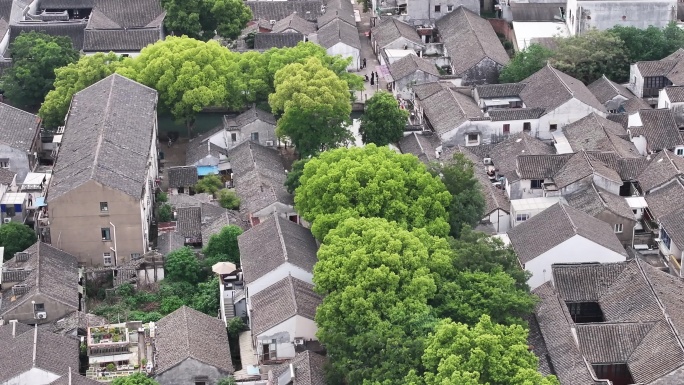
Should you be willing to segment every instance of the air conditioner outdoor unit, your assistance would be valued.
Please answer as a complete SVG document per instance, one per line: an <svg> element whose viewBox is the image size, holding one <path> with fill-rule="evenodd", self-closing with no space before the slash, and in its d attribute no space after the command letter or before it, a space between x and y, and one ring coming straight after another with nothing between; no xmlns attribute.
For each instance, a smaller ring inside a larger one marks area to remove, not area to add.
<svg viewBox="0 0 684 385"><path fill-rule="evenodd" d="M4 224L7 224L11 222L11 218L4 218L3 221Z"/></svg>
<svg viewBox="0 0 684 385"><path fill-rule="evenodd" d="M276 20L270 20L270 24L273 25L276 23Z"/></svg>
<svg viewBox="0 0 684 385"><path fill-rule="evenodd" d="M484 158L483 161L484 165L492 165L493 163L492 164L492 159L490 158Z"/></svg>
<svg viewBox="0 0 684 385"><path fill-rule="evenodd" d="M274 144L274 142L272 141L266 141L266 146L273 146Z"/></svg>
<svg viewBox="0 0 684 385"><path fill-rule="evenodd" d="M294 341L294 345L303 345L304 343L304 339L302 338L295 338Z"/></svg>
<svg viewBox="0 0 684 385"><path fill-rule="evenodd" d="M37 312L35 315L35 319L46 319L47 317L47 313L45 312Z"/></svg>

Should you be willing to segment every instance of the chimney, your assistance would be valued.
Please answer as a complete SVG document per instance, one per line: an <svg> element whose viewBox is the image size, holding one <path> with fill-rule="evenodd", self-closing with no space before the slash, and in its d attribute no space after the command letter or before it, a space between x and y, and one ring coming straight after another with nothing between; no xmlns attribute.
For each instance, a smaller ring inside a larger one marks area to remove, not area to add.
<svg viewBox="0 0 684 385"><path fill-rule="evenodd" d="M290 372L291 380L294 380L296 378L295 373L295 369L292 363L289 364L290 368Z"/></svg>
<svg viewBox="0 0 684 385"><path fill-rule="evenodd" d="M37 342L38 328L37 330L38 325L36 324L34 327L34 334L33 353L33 367L35 367L36 363Z"/></svg>
<svg viewBox="0 0 684 385"><path fill-rule="evenodd" d="M17 320L11 320L10 322L12 325L12 337L15 338L16 336L16 326L18 322Z"/></svg>
<svg viewBox="0 0 684 385"><path fill-rule="evenodd" d="M68 376L68 385L72 385L72 380L71 367L69 367Z"/></svg>

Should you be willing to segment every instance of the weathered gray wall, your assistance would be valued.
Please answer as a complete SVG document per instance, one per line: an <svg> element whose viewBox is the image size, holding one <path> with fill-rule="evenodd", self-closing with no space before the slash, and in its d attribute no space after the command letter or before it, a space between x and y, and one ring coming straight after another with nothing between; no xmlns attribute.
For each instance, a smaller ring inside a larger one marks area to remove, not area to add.
<svg viewBox="0 0 684 385"><path fill-rule="evenodd" d="M160 373L155 376L155 380L161 385L195 385L195 377L208 377L207 385L214 385L222 378L229 376L229 373L223 372L212 366L203 363L194 359L190 358L184 361L180 364L162 373Z"/></svg>
<svg viewBox="0 0 684 385"><path fill-rule="evenodd" d="M488 58L485 58L476 65L466 71L462 75L462 86L489 84L498 84L499 74L503 66Z"/></svg>
<svg viewBox="0 0 684 385"><path fill-rule="evenodd" d="M32 154L30 155L23 151L16 149L4 144L0 145L0 158L4 158L9 159L9 169L13 172L17 173L17 183L22 183L26 175L30 172L33 165L29 163L29 156L32 157Z"/></svg>

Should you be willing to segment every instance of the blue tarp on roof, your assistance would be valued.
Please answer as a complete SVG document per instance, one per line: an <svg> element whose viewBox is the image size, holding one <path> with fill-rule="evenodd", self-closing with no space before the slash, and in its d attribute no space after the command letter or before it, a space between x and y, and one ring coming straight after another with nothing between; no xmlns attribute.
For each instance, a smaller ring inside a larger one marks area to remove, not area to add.
<svg viewBox="0 0 684 385"><path fill-rule="evenodd" d="M216 166L198 166L197 169L198 176L204 176L214 174L218 174L218 167Z"/></svg>
<svg viewBox="0 0 684 385"><path fill-rule="evenodd" d="M35 206L38 207L46 206L45 199L45 197L37 197L35 202Z"/></svg>

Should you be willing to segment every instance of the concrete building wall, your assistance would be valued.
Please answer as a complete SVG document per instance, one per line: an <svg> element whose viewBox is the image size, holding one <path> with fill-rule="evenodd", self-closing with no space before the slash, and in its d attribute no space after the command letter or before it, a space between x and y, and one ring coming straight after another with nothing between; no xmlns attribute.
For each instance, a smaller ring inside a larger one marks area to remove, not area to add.
<svg viewBox="0 0 684 385"><path fill-rule="evenodd" d="M275 134L275 125L260 120L256 120L237 130L225 131L225 144L223 148L229 149L234 147L245 140L251 139L253 134L258 134L258 139L256 142L263 146L272 148L276 146L278 140ZM270 145L266 145L268 141Z"/></svg>
<svg viewBox="0 0 684 385"><path fill-rule="evenodd" d="M339 55L345 58L351 57L352 59L351 63L348 65L347 70L350 71L357 71L360 67L360 53L358 48L352 47L344 43L340 42L331 47L326 49L327 54L332 56Z"/></svg>
<svg viewBox="0 0 684 385"><path fill-rule="evenodd" d="M289 275L293 277L308 283L313 284L312 277L312 273L298 267L288 262L281 265L279 267L247 285L248 291L248 296L253 296Z"/></svg>
<svg viewBox="0 0 684 385"><path fill-rule="evenodd" d="M22 323L27 324L41 324L53 322L78 309L78 307L72 307L48 297L40 293L24 298L23 296L17 299L22 301L22 304L11 310L1 315L3 319L7 321L12 320L17 320ZM34 308L31 301L35 301L36 304L44 304L47 319L38 320L34 318ZM78 293L75 288L73 293L74 300L78 301Z"/></svg>
<svg viewBox="0 0 684 385"><path fill-rule="evenodd" d="M503 66L489 58L485 58L477 64L464 72L460 74L462 86L470 86L486 84L498 84L499 74ZM454 55L454 53L449 53L450 55ZM457 55L463 53L456 53Z"/></svg>
<svg viewBox="0 0 684 385"><path fill-rule="evenodd" d="M639 29L645 29L650 26L654 26L658 28L664 28L671 21L675 21L677 14L677 0L633 0L611 1L602 0L592 1L584 1L568 0L568 9L573 11L568 22L570 29L571 35L581 34L592 29L606 30L618 25L628 27L635 27Z"/></svg>
<svg viewBox="0 0 684 385"><path fill-rule="evenodd" d="M622 224L622 232L617 232L615 233L617 237L624 246L631 246L633 238L634 230L635 224L636 226L636 222L633 218L628 219L618 215L609 210L602 210L604 211L594 216L602 221L608 223L615 231L615 224Z"/></svg>
<svg viewBox="0 0 684 385"><path fill-rule="evenodd" d="M451 11L455 10L458 6L462 5L479 15L480 13L480 0L407 0L407 15L401 19L414 25L429 25L435 21L446 15ZM435 7L439 5L439 10Z"/></svg>
<svg viewBox="0 0 684 385"><path fill-rule="evenodd" d="M33 368L10 379L4 382L3 385L24 385L28 384L35 385L46 385L57 380L60 376L48 371L38 368Z"/></svg>
<svg viewBox="0 0 684 385"><path fill-rule="evenodd" d="M8 159L9 163L9 170L17 174L17 183L21 183L29 172L31 172L35 163L33 154L28 154L24 151L11 147L5 144L0 144L0 159Z"/></svg>
<svg viewBox="0 0 684 385"><path fill-rule="evenodd" d="M410 75L395 81L394 84L394 88L395 94L399 96L404 99L410 99L412 95L412 87L416 85L432 82L436 82L439 81L439 77L419 70Z"/></svg>
<svg viewBox="0 0 684 385"><path fill-rule="evenodd" d="M643 98L643 91L644 79L639 70L635 62L630 65L630 75L629 82L627 87L636 97Z"/></svg>
<svg viewBox="0 0 684 385"><path fill-rule="evenodd" d="M49 202L51 221L51 239L54 246L77 257L80 263L86 266L96 267L104 265L103 254L108 252L112 254L113 264L127 262L133 253L141 254L145 252L146 242L143 238L144 230L141 221L141 201L117 190L104 186L94 181L90 181ZM101 228L110 228L110 240L102 240ZM100 202L108 202L108 212L100 212Z"/></svg>
<svg viewBox="0 0 684 385"><path fill-rule="evenodd" d="M259 355L263 355L263 344L272 344L274 339L276 342L276 355L277 359L291 358L295 356L295 346L293 343L295 338L300 338L317 340L316 336L317 326L314 321L302 316L296 315L264 332L263 332L256 337L256 350Z"/></svg>
<svg viewBox="0 0 684 385"><path fill-rule="evenodd" d="M605 117L607 114L592 107L574 98L543 115L539 120L538 137L543 140L553 140L553 131L551 131L552 125L556 124L556 131L562 130L565 126L581 119L593 112L600 116Z"/></svg>
<svg viewBox="0 0 684 385"><path fill-rule="evenodd" d="M532 275L528 281L529 289L535 289L544 283L552 280L551 265L558 263L582 263L597 262L602 263L621 262L626 260L625 256L606 248L578 235L576 235L571 238L528 262L524 266L525 270L529 271Z"/></svg>
<svg viewBox="0 0 684 385"><path fill-rule="evenodd" d="M497 234L505 234L510 228L510 214L502 210L498 209L492 212L482 219L492 224L493 228Z"/></svg>
<svg viewBox="0 0 684 385"><path fill-rule="evenodd" d="M232 374L192 358L189 358L172 368L156 375L154 378L160 385L191 385L195 384L196 379L206 382L207 385L213 385L217 384L219 380Z"/></svg>

